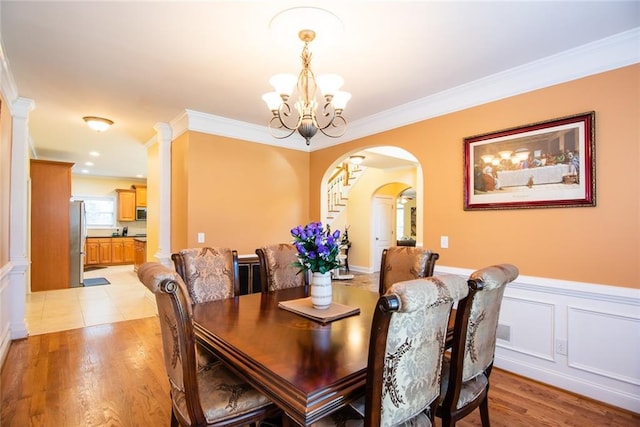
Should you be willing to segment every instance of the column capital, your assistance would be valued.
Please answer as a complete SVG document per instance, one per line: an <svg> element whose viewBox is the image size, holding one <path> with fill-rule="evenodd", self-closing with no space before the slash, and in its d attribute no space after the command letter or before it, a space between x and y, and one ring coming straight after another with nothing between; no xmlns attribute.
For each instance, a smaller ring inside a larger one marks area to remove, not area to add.
<svg viewBox="0 0 640 427"><path fill-rule="evenodd" d="M32 100L27 98L19 97L12 104L12 115L14 118L27 119L29 112L35 108L35 102Z"/></svg>

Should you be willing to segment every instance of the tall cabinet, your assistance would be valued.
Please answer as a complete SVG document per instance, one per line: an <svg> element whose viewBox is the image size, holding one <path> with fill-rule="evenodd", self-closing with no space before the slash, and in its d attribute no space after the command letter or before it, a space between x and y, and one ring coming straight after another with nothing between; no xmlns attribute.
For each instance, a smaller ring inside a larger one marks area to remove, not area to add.
<svg viewBox="0 0 640 427"><path fill-rule="evenodd" d="M70 282L69 268L70 262L70 220L69 215L71 192L71 169L74 163L36 160L31 160L30 168L31 186L31 291L39 291L69 288Z"/></svg>

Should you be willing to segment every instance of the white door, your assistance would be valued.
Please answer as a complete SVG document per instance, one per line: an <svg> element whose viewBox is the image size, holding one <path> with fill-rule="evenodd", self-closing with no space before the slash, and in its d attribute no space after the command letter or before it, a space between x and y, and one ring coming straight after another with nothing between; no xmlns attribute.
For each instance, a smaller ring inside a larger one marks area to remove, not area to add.
<svg viewBox="0 0 640 427"><path fill-rule="evenodd" d="M373 260L372 264L374 268L374 272L380 271L381 263L381 257L383 250L393 245L394 238L393 221L394 208L393 203L393 197L376 196L373 200L372 214L373 222Z"/></svg>

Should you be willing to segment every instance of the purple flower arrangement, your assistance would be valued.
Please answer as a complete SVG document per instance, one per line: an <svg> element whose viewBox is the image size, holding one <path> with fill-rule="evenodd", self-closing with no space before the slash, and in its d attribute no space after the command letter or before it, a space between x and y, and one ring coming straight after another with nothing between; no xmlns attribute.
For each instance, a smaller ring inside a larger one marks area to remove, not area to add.
<svg viewBox="0 0 640 427"><path fill-rule="evenodd" d="M340 229L331 234L329 227L325 230L321 222L312 222L303 227L301 225L291 229L291 235L295 238L293 242L298 251L298 262L294 264L303 271L326 273L340 266L340 262L338 256L340 252L339 248L340 242Z"/></svg>

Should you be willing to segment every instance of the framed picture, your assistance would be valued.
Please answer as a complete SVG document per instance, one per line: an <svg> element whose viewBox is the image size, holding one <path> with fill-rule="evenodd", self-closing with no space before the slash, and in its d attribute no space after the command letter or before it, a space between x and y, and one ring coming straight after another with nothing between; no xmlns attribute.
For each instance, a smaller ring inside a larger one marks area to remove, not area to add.
<svg viewBox="0 0 640 427"><path fill-rule="evenodd" d="M595 111L471 137L464 138L464 210L470 210L595 206Z"/></svg>

